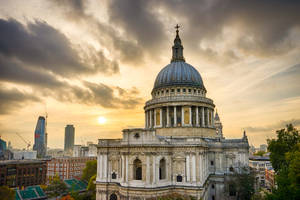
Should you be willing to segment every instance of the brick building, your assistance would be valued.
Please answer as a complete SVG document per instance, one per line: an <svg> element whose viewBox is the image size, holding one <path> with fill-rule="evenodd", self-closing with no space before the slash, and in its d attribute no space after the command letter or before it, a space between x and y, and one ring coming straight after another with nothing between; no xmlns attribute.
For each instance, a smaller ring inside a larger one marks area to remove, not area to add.
<svg viewBox="0 0 300 200"><path fill-rule="evenodd" d="M270 190L270 191L274 188L276 187L275 178L275 172L273 168L271 167L269 167L265 169L265 178L266 188Z"/></svg>
<svg viewBox="0 0 300 200"><path fill-rule="evenodd" d="M46 177L47 165L45 161L35 160L7 160L5 161L0 161L0 186L5 185L12 188L12 187L16 187L20 188L35 185L45 184L46 180Z"/></svg>
<svg viewBox="0 0 300 200"><path fill-rule="evenodd" d="M47 164L47 180L57 174L62 180L67 179L77 178L81 178L83 169L85 168L86 164L86 162L92 160L96 160L96 157L64 157L62 158L54 158L48 161Z"/></svg>

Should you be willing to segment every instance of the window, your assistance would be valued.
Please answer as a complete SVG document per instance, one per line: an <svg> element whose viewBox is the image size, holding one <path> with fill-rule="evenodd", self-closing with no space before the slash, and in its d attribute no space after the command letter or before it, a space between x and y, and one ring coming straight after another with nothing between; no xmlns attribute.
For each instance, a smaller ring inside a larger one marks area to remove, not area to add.
<svg viewBox="0 0 300 200"><path fill-rule="evenodd" d="M166 90L166 93L169 93L169 90Z"/></svg>
<svg viewBox="0 0 300 200"><path fill-rule="evenodd" d="M213 190L215 187L215 185L213 183L212 186L211 186Z"/></svg>
<svg viewBox="0 0 300 200"><path fill-rule="evenodd" d="M180 89L177 89L178 94L180 91Z"/></svg>
<svg viewBox="0 0 300 200"><path fill-rule="evenodd" d="M229 168L230 172L234 172L234 168L232 166Z"/></svg>
<svg viewBox="0 0 300 200"><path fill-rule="evenodd" d="M211 166L215 165L214 164L214 161L211 161Z"/></svg>
<svg viewBox="0 0 300 200"><path fill-rule="evenodd" d="M159 166L159 178L160 180L165 179L166 179L166 162L164 158L163 157L160 161Z"/></svg>
<svg viewBox="0 0 300 200"><path fill-rule="evenodd" d="M196 93L196 90L194 88L194 93Z"/></svg>
<svg viewBox="0 0 300 200"><path fill-rule="evenodd" d="M236 196L236 189L234 185L229 185L229 195L232 196Z"/></svg>
<svg viewBox="0 0 300 200"><path fill-rule="evenodd" d="M182 182L182 176L181 175L177 175L176 180L178 182Z"/></svg>
<svg viewBox="0 0 300 200"><path fill-rule="evenodd" d="M112 175L112 179L116 179L117 176L115 172L113 172Z"/></svg>
<svg viewBox="0 0 300 200"><path fill-rule="evenodd" d="M136 139L140 138L140 137L139 133L135 133L134 138Z"/></svg>
<svg viewBox="0 0 300 200"><path fill-rule="evenodd" d="M172 94L175 90L173 89L171 89Z"/></svg>
<svg viewBox="0 0 300 200"><path fill-rule="evenodd" d="M186 91L185 87L183 90L184 94Z"/></svg>
<svg viewBox="0 0 300 200"><path fill-rule="evenodd" d="M113 193L113 194L110 195L110 200L118 200L118 199L117 195Z"/></svg>
<svg viewBox="0 0 300 200"><path fill-rule="evenodd" d="M191 89L188 89L188 92L191 93Z"/></svg>
<svg viewBox="0 0 300 200"><path fill-rule="evenodd" d="M198 90L199 95L200 94L200 90Z"/></svg>
<svg viewBox="0 0 300 200"><path fill-rule="evenodd" d="M142 163L138 158L134 160L133 165L134 166L133 169L133 175L134 175L133 179L136 180L142 180Z"/></svg>

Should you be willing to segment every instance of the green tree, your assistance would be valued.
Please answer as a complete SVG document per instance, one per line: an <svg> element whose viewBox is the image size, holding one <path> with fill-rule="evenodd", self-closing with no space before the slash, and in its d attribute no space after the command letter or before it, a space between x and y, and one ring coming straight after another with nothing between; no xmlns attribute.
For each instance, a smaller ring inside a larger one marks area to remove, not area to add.
<svg viewBox="0 0 300 200"><path fill-rule="evenodd" d="M268 150L270 153L270 159L273 167L276 172L278 172L281 168L282 167L286 167L288 163L286 159L285 158L285 154L293 150L300 141L300 137L297 129L294 128L292 124L286 125L286 129L283 129L276 131L277 137L277 139L267 140L268 144Z"/></svg>
<svg viewBox="0 0 300 200"><path fill-rule="evenodd" d="M96 174L92 176L89 181L87 189L88 189L88 193L90 194L91 198L91 200L95 200L96 198L96 187L95 183L96 179Z"/></svg>
<svg viewBox="0 0 300 200"><path fill-rule="evenodd" d="M263 151L259 151L255 153L252 155L258 156L262 156L267 152Z"/></svg>
<svg viewBox="0 0 300 200"><path fill-rule="evenodd" d="M0 195L1 199L6 200L15 200L15 192L14 190L9 188L10 187L4 186L0 186Z"/></svg>
<svg viewBox="0 0 300 200"><path fill-rule="evenodd" d="M62 195L67 194L68 190L66 184L61 180L60 179L58 175L54 176L53 178L50 182L50 183L46 189L46 191L48 195L48 196L53 197L57 197Z"/></svg>
<svg viewBox="0 0 300 200"><path fill-rule="evenodd" d="M95 175L96 175L97 171L97 160L94 160L86 162L86 166L83 171L82 178L82 180L86 180L84 181L89 182L90 178Z"/></svg>
<svg viewBox="0 0 300 200"><path fill-rule="evenodd" d="M271 194L267 194L266 199L269 200L279 200L283 199L288 200L293 200L300 199L300 138L298 130L296 129L290 124L284 129L277 131L277 139L273 139L268 141L268 148L270 152L270 158L273 166L277 174L276 177L277 188L274 188Z"/></svg>

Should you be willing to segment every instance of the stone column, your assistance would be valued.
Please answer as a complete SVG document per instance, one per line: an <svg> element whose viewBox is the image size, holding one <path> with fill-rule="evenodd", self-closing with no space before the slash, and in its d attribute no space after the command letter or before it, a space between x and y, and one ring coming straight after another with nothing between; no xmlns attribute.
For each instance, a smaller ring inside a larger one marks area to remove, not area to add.
<svg viewBox="0 0 300 200"><path fill-rule="evenodd" d="M195 183L196 181L196 159L195 154L192 154L192 182Z"/></svg>
<svg viewBox="0 0 300 200"><path fill-rule="evenodd" d="M153 169L153 174L152 183L155 184L156 184L156 157L157 156L153 155L153 161L152 165Z"/></svg>
<svg viewBox="0 0 300 200"><path fill-rule="evenodd" d="M154 127L153 126L152 113L153 112L151 108L150 113L150 128Z"/></svg>
<svg viewBox="0 0 300 200"><path fill-rule="evenodd" d="M178 126L177 125L177 113L176 106L174 106L174 127Z"/></svg>
<svg viewBox="0 0 300 200"><path fill-rule="evenodd" d="M202 119L202 125L200 126L205 127L205 121L204 117L205 117L204 111L204 107L201 107Z"/></svg>
<svg viewBox="0 0 300 200"><path fill-rule="evenodd" d="M146 183L149 184L150 184L150 156L148 155L146 155Z"/></svg>
<svg viewBox="0 0 300 200"><path fill-rule="evenodd" d="M209 110L210 109L206 108L207 114L207 127L210 127L209 120Z"/></svg>
<svg viewBox="0 0 300 200"><path fill-rule="evenodd" d="M216 127L214 125L214 110L212 110L212 127Z"/></svg>
<svg viewBox="0 0 300 200"><path fill-rule="evenodd" d="M102 155L100 154L98 154L98 158L96 159L98 159L97 170L97 179L101 180L102 178Z"/></svg>
<svg viewBox="0 0 300 200"><path fill-rule="evenodd" d="M163 112L162 114L163 110L164 109L160 108L160 125L158 126L163 127L163 123L162 118Z"/></svg>
<svg viewBox="0 0 300 200"><path fill-rule="evenodd" d="M156 124L156 109L154 109L154 129L157 125Z"/></svg>
<svg viewBox="0 0 300 200"><path fill-rule="evenodd" d="M147 111L145 111L145 128L148 128L148 124L147 121L148 123L147 118Z"/></svg>
<svg viewBox="0 0 300 200"><path fill-rule="evenodd" d="M190 182L190 155L186 155L186 181L189 182Z"/></svg>
<svg viewBox="0 0 300 200"><path fill-rule="evenodd" d="M199 155L199 170L200 184L201 186L203 183L203 155L201 152Z"/></svg>
<svg viewBox="0 0 300 200"><path fill-rule="evenodd" d="M167 106L166 110L167 108L167 112L166 116L167 114L166 121L167 119L166 127L170 127L170 123L169 114L169 106Z"/></svg>
<svg viewBox="0 0 300 200"><path fill-rule="evenodd" d="M191 127L192 123L192 107L189 107L189 114L190 112L189 120L189 124Z"/></svg>
<svg viewBox="0 0 300 200"><path fill-rule="evenodd" d="M126 167L125 176L125 181L128 185L128 175L129 177L128 170L129 166L128 161L129 157L128 159L128 155L126 155L125 158L125 169Z"/></svg>
<svg viewBox="0 0 300 200"><path fill-rule="evenodd" d="M199 108L200 107L196 106L196 126L199 126Z"/></svg>
<svg viewBox="0 0 300 200"><path fill-rule="evenodd" d="M121 156L122 162L122 170L121 168L122 172L122 182L126 181L125 180L125 172L126 174L125 169L125 156L123 155Z"/></svg>
<svg viewBox="0 0 300 200"><path fill-rule="evenodd" d="M184 116L184 106L182 106L181 109L181 125L184 126L185 125L184 120L185 119Z"/></svg>
<svg viewBox="0 0 300 200"><path fill-rule="evenodd" d="M104 169L103 170L104 174L103 175L105 176L103 176L106 182L107 180L108 176L107 178L108 168L108 163L107 154L104 154L103 157L104 158L103 161Z"/></svg>

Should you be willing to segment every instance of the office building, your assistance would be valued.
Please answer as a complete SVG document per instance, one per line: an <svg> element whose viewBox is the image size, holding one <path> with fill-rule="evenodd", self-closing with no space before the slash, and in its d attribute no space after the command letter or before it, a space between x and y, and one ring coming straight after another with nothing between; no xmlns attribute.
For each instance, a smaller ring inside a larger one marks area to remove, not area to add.
<svg viewBox="0 0 300 200"><path fill-rule="evenodd" d="M75 129L73 125L67 125L65 128L65 132L64 147L64 151L68 152L72 152L74 147L74 143Z"/></svg>
<svg viewBox="0 0 300 200"><path fill-rule="evenodd" d="M45 117L41 116L38 119L34 135L34 143L33 150L36 150L37 152L37 156L38 158L42 158L46 156L46 149L47 151L46 141L46 139L47 141L45 132L46 126L45 127L46 120L45 122Z"/></svg>

